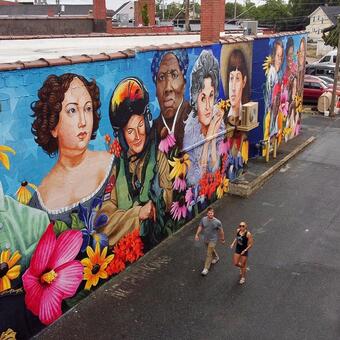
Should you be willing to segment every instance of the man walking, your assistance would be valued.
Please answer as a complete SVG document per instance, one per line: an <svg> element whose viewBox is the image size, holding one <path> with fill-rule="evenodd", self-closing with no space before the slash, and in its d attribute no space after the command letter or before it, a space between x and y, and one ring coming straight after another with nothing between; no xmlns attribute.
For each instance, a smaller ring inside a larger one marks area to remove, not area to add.
<svg viewBox="0 0 340 340"><path fill-rule="evenodd" d="M225 242L224 236L224 232L222 226L221 221L214 217L214 210L210 207L207 211L207 216L203 217L199 225L194 239L198 242L200 233L203 231L204 237L204 241L207 247L207 254L205 262L204 268L201 274L205 276L208 274L211 264L215 264L219 261L219 257L215 249L218 238L219 233L221 243Z"/></svg>

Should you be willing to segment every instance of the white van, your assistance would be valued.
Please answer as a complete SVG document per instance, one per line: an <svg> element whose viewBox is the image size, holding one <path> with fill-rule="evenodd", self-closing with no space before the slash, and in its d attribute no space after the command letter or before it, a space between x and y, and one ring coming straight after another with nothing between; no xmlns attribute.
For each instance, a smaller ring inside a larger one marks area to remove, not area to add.
<svg viewBox="0 0 340 340"><path fill-rule="evenodd" d="M334 50L329 52L318 61L314 63L316 63L326 65L335 65L336 61L337 51L337 49Z"/></svg>

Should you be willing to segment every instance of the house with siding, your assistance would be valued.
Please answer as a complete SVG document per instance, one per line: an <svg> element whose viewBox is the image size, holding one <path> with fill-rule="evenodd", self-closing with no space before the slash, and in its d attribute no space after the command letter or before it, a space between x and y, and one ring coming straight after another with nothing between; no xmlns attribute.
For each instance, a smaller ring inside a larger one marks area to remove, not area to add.
<svg viewBox="0 0 340 340"><path fill-rule="evenodd" d="M310 20L310 24L306 26L306 31L307 29L309 39L315 42L322 39L322 30L328 28L337 23L337 17L340 13L340 6L320 6L309 15Z"/></svg>

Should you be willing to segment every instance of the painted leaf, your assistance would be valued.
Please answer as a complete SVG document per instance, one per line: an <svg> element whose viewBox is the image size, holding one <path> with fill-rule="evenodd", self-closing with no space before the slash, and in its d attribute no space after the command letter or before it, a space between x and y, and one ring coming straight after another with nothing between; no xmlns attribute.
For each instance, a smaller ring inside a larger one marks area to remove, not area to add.
<svg viewBox="0 0 340 340"><path fill-rule="evenodd" d="M62 232L67 230L69 229L66 223L62 221L58 220L57 220L54 225L54 232L55 232L57 236L61 234Z"/></svg>

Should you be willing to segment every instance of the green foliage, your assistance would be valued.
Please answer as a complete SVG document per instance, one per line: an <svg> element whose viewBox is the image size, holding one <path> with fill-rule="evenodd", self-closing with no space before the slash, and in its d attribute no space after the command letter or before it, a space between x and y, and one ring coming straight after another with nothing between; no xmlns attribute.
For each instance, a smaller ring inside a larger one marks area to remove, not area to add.
<svg viewBox="0 0 340 340"><path fill-rule="evenodd" d="M332 46L333 48L337 48L338 44L338 41L340 33L340 26L338 23L337 25L330 29L328 32L325 33L324 32L322 37L326 45Z"/></svg>
<svg viewBox="0 0 340 340"><path fill-rule="evenodd" d="M80 219L77 213L71 213L71 229L80 230L84 228L85 227L83 223Z"/></svg>
<svg viewBox="0 0 340 340"><path fill-rule="evenodd" d="M145 26L149 26L149 19L148 12L148 8L147 4L144 4L142 8L142 17L143 25Z"/></svg>
<svg viewBox="0 0 340 340"><path fill-rule="evenodd" d="M69 228L65 222L58 220L56 220L53 228L55 233L56 233L57 236L61 234L64 231L68 230Z"/></svg>

